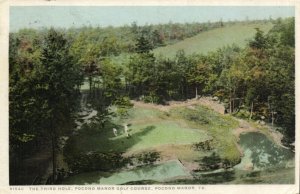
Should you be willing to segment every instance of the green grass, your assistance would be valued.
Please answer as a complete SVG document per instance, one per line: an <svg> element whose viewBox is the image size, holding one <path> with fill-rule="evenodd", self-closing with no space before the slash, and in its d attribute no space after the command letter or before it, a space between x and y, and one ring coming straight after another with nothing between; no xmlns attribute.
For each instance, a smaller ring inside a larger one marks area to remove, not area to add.
<svg viewBox="0 0 300 194"><path fill-rule="evenodd" d="M181 108L173 109L171 112L174 116L178 118L178 119L183 118L188 121L190 127L193 127L203 129L211 136L215 139L217 151L221 158L225 158L235 163L239 161L240 157L240 153L236 146L236 139L232 133L232 130L238 126L238 122L230 116L220 114L202 106L196 106L195 109L183 108L185 107Z"/></svg>
<svg viewBox="0 0 300 194"><path fill-rule="evenodd" d="M84 81L80 88L81 91L88 90L90 89L89 83L87 79L85 80Z"/></svg>
<svg viewBox="0 0 300 194"><path fill-rule="evenodd" d="M151 125L139 125L133 126L129 129L132 129L132 135L133 141L138 142L130 148L130 151L144 149L148 148L152 148L163 145L172 144L178 145L183 144L190 144L200 142L211 138L205 132L198 129L184 128L179 125L173 121L161 121L163 122L154 123ZM135 136L135 134L144 133L142 132L148 129L147 135L141 136ZM123 138L122 136L114 138L115 139Z"/></svg>
<svg viewBox="0 0 300 194"><path fill-rule="evenodd" d="M179 107L171 109L168 113L152 108L145 108L135 107L131 110L128 118L118 123L110 123L102 130L98 124L87 126L80 130L78 135L72 136L68 141L64 151L66 155L76 156L81 153L87 153L91 151L106 152L127 152L128 156L133 156L157 149L163 162L168 161L170 156L174 156L185 165L194 163L202 160L204 156L210 156L214 151L221 160L226 159L233 164L237 164L241 159L240 153L236 145L237 140L233 133L233 129L237 128L239 125L238 121L229 115L222 115L212 110L202 106L198 105L197 106ZM170 184L200 184L233 183L235 184L248 183L290 183L294 181L291 169L281 171L289 177L282 178L277 182L276 179L277 171L262 171L257 174L237 168L233 171L204 174L195 180L183 179L187 182L172 182L173 178L180 176L185 176L185 171L177 166L169 165L164 166L156 165L152 165L135 168L131 170L120 169L112 172L94 172L84 173L68 178L63 184L121 184L128 183L137 184L149 181L150 184L163 181L171 181ZM213 138L213 150L195 150L190 147L193 143L201 142ZM130 131L131 137L127 138L124 133L122 123L132 123L129 127ZM115 137L112 131L113 126L118 129L119 135ZM272 180L268 180L269 176Z"/></svg>
<svg viewBox="0 0 300 194"><path fill-rule="evenodd" d="M108 185L123 184L128 182L132 182L149 180L158 181L162 181L176 177L184 177L189 176L189 173L185 171L185 170L179 161L170 161L165 163L157 165L150 165L142 167L127 171L118 172L108 175L108 173L98 172L85 173L75 176L71 177L63 182L66 184L103 184Z"/></svg>
<svg viewBox="0 0 300 194"><path fill-rule="evenodd" d="M148 108L142 108L136 107L130 110L129 111L129 121L127 122L134 121L146 120L155 119L161 119L166 115L163 112L156 109Z"/></svg>
<svg viewBox="0 0 300 194"><path fill-rule="evenodd" d="M92 126L87 126L81 130L78 135L71 137L66 147L66 153L73 154L92 151L109 152L125 152L129 151L132 153L155 148L165 145L189 145L207 140L213 137L215 140L215 146L219 154L222 158L226 158L230 160L237 161L240 157L239 153L235 145L236 139L231 133L233 128L237 127L237 122L233 119L227 116L222 115L201 106L196 106L195 110L187 108L178 108L171 110L169 117L163 112L155 109L147 108L134 108L130 111L130 115L128 119L123 122L130 123L129 130L131 137L126 137L123 127L120 123L116 125L111 124L102 129L96 124ZM113 126L118 129L118 136L114 137L112 130Z"/></svg>
<svg viewBox="0 0 300 194"><path fill-rule="evenodd" d="M210 51L214 51L219 48L229 45L235 44L243 48L247 43L248 40L253 38L256 32L255 28L260 28L262 31L267 32L274 26L270 23L266 24L249 24L245 25L241 24L238 24L230 26L226 26L222 28L219 28L203 32L193 37L184 40L172 45L164 46L166 47L161 47L154 49L153 53L157 56L161 54L166 57L171 57L175 56L176 52L181 49L185 51L186 54L200 53L205 54Z"/></svg>
<svg viewBox="0 0 300 194"><path fill-rule="evenodd" d="M97 129L89 129L87 128L80 132L79 135L72 137L69 143L71 144L69 149L76 150L75 152L83 152L94 151L109 152L118 151L116 152L137 151L143 149L147 149L154 148L158 146L170 144L190 144L200 142L210 138L205 132L198 129L184 128L174 122L170 121L164 121L157 123L153 123L138 125L133 125L129 128L131 137L127 138L123 131L121 125L118 131L120 135L116 137L113 134L112 130L108 129L103 130Z"/></svg>
<svg viewBox="0 0 300 194"><path fill-rule="evenodd" d="M256 171L252 172L246 171L235 171L235 175L237 178L230 182L227 183L230 184L294 184L295 182L295 169L293 168L270 168L270 169L263 171Z"/></svg>

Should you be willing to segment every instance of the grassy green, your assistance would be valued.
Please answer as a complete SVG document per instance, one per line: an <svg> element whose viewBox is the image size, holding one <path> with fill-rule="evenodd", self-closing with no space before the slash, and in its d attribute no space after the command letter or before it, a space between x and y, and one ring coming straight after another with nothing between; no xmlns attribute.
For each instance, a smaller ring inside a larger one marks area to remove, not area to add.
<svg viewBox="0 0 300 194"><path fill-rule="evenodd" d="M293 168L270 168L270 169L263 171L256 171L252 172L246 171L235 171L235 175L237 178L230 182L227 183L230 184L293 184L295 181L295 169Z"/></svg>
<svg viewBox="0 0 300 194"><path fill-rule="evenodd" d="M267 32L274 26L270 23L265 24L246 24L248 25L238 24L230 26L226 26L222 28L218 28L211 30L203 32L193 37L186 39L175 44L157 48L153 51L156 56L161 55L168 57L173 57L178 50L184 50L186 54L200 53L204 54L211 51L214 51L219 48L229 45L235 44L241 47L243 47L247 44L247 40L253 38L255 34L255 28L260 28L262 31Z"/></svg>
<svg viewBox="0 0 300 194"><path fill-rule="evenodd" d="M68 148L81 152L96 151L107 152L116 151L120 152L133 151L137 151L141 149L153 148L158 146L170 144L190 144L200 142L210 138L205 131L199 129L182 127L176 120L165 120L160 118L163 114L162 112L152 109L140 109L138 108L133 110L132 116L138 116L135 118L127 121L127 122L140 120L142 124L132 124L129 128L130 137L128 138L124 133L123 125L114 126L118 129L119 136L115 137L112 130L113 126L106 126L106 129L100 129L98 125L86 127L80 131L78 135L74 136L70 139ZM145 119L149 114L149 120Z"/></svg>
<svg viewBox="0 0 300 194"><path fill-rule="evenodd" d="M217 151L222 158L226 158L235 162L240 158L240 156L235 144L236 140L230 131L237 126L237 122L233 119L227 116L224 116L201 106L196 106L195 110L187 108L177 108L172 110L168 116L163 112L156 109L148 108L142 108L134 107L130 112L129 118L127 120L123 120L124 123L130 123L129 130L131 137L126 137L123 127L120 122L119 125L109 124L103 130L97 125L86 126L81 130L80 130L78 135L71 137L66 147L66 153L76 154L76 153L93 151L108 152L125 152L130 151L131 153L143 150L156 148L165 145L186 145L201 142L214 137ZM112 129L114 127L118 129L118 136L114 137ZM190 120L190 116L195 120Z"/></svg>
<svg viewBox="0 0 300 194"><path fill-rule="evenodd" d="M151 125L139 125L133 126L129 129L132 129L132 139L138 138L140 140L132 140L138 142L129 149L132 150L136 150L150 148L168 144L177 144L175 145L184 144L188 144L200 142L210 138L205 132L198 129L184 128L179 125L173 121L164 121L155 123ZM143 133L144 130L148 130L147 134L143 136L135 136L135 134ZM122 136L114 138L115 139L123 138Z"/></svg>
<svg viewBox="0 0 300 194"><path fill-rule="evenodd" d="M144 108L136 107L130 110L129 111L129 118L128 122L132 122L137 121L146 120L148 121L152 119L164 119L165 114L163 112L156 109L150 108Z"/></svg>
<svg viewBox="0 0 300 194"><path fill-rule="evenodd" d="M232 129L236 128L238 126L238 122L231 117L232 116L222 115L214 111L202 106L196 106L195 109L183 108L178 108L171 111L172 115L173 115L179 119L184 118L189 123L190 127L193 127L203 129L211 136L213 137L216 143L217 151L221 158L225 158L235 163L239 161L240 157L239 151L236 145L236 139L232 133Z"/></svg>
<svg viewBox="0 0 300 194"><path fill-rule="evenodd" d="M158 150L162 151L160 157L166 157L161 161L167 161L171 159L167 157L174 155L176 159L179 159L184 165L199 161L205 156L209 156L213 151L222 159L226 159L233 164L239 163L241 156L236 144L237 140L233 133L233 129L237 128L239 125L238 121L229 115L222 115L210 109L199 105L186 107L178 107L171 109L168 113L149 107L135 107L130 110L128 118L118 120L121 122L108 124L102 130L97 124L86 126L80 131L78 135L72 136L67 143L66 149L64 153L74 155L84 152L94 151L107 152L126 152L133 155L149 151ZM191 180L183 177L189 176L183 168L169 161L160 165L152 165L135 168L131 170L124 170L109 172L91 172L79 174L65 180L64 184L122 184L126 183L138 184L146 181L164 183L164 181L172 181L166 183L175 184L213 184L222 183L227 184L258 183L292 183L294 180L293 169L271 169L263 170L258 172L254 171L244 171L243 168L236 168L232 171L223 171L196 175L200 177ZM209 151L191 149L190 145L199 142L203 141L213 138L213 143L214 149ZM131 137L128 139L124 133L122 123L129 123ZM276 170L279 170L288 177L275 178L278 174ZM113 126L118 129L119 135L115 137L112 131ZM184 178L173 181L177 177Z"/></svg>
<svg viewBox="0 0 300 194"><path fill-rule="evenodd" d="M147 180L162 181L175 177L184 177L189 176L189 174L178 161L170 161L165 163L157 165L151 165L145 166L128 171L118 172L108 175L107 173L99 172L84 173L76 176L70 177L69 179L65 180L64 184L103 184L108 185L123 184L129 182L133 182Z"/></svg>

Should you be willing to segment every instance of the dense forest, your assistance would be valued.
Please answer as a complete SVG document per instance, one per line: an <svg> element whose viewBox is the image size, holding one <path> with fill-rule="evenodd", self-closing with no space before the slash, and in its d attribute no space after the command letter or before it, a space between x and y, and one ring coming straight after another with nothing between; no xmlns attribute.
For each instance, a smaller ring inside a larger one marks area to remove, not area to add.
<svg viewBox="0 0 300 194"><path fill-rule="evenodd" d="M10 158L10 173L15 175L22 166L23 159L34 154L41 149L48 149L54 159L58 148L59 137L76 127L74 120L79 109L83 83L88 84L88 100L97 111L97 122L101 123L104 127L115 115L109 111L109 106L114 105L118 108L115 114L126 115L128 109L132 106L130 99L143 101L148 103L167 104L169 100L183 101L204 96L210 96L226 105L225 112L239 118L254 120L258 120L262 118L273 125L285 135L284 143L289 144L295 141L295 18L262 21L190 23L183 24L175 23L139 26L135 23L129 26L117 27L88 27L65 29L24 29L10 34L9 39L9 130ZM209 30L235 24L265 23L272 22L274 27L266 34L257 27L255 35L244 48L234 45L227 46L206 54L196 53L192 55L187 55L184 50L179 50L175 57L155 56L152 52L154 48L171 44ZM15 185L19 183L15 176L11 176L10 183ZM56 162L53 158L53 178L56 173Z"/></svg>

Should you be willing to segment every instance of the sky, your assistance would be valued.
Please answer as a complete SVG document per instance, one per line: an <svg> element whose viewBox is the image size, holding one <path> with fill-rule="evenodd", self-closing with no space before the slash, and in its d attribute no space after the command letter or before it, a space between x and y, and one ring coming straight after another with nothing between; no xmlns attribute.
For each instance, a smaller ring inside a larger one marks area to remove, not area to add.
<svg viewBox="0 0 300 194"><path fill-rule="evenodd" d="M129 25L133 22L135 22L139 25L164 23L173 22L197 22L218 21L221 19L224 21L232 20L259 19L267 19L271 17L274 19L280 17L290 17L295 15L295 8L290 6L105 6L37 6L12 6L10 9L10 32L16 31L22 28L60 27L65 28L87 26L99 26L103 27L110 26L116 26Z"/></svg>

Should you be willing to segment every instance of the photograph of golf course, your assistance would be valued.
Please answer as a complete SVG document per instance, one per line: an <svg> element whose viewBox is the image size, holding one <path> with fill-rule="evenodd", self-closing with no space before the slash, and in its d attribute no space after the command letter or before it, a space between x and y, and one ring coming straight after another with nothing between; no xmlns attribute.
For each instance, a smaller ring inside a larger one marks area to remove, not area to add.
<svg viewBox="0 0 300 194"><path fill-rule="evenodd" d="M10 6L9 59L9 185L128 185L241 184L295 184L295 28L294 7L280 6L137 6Z"/></svg>

